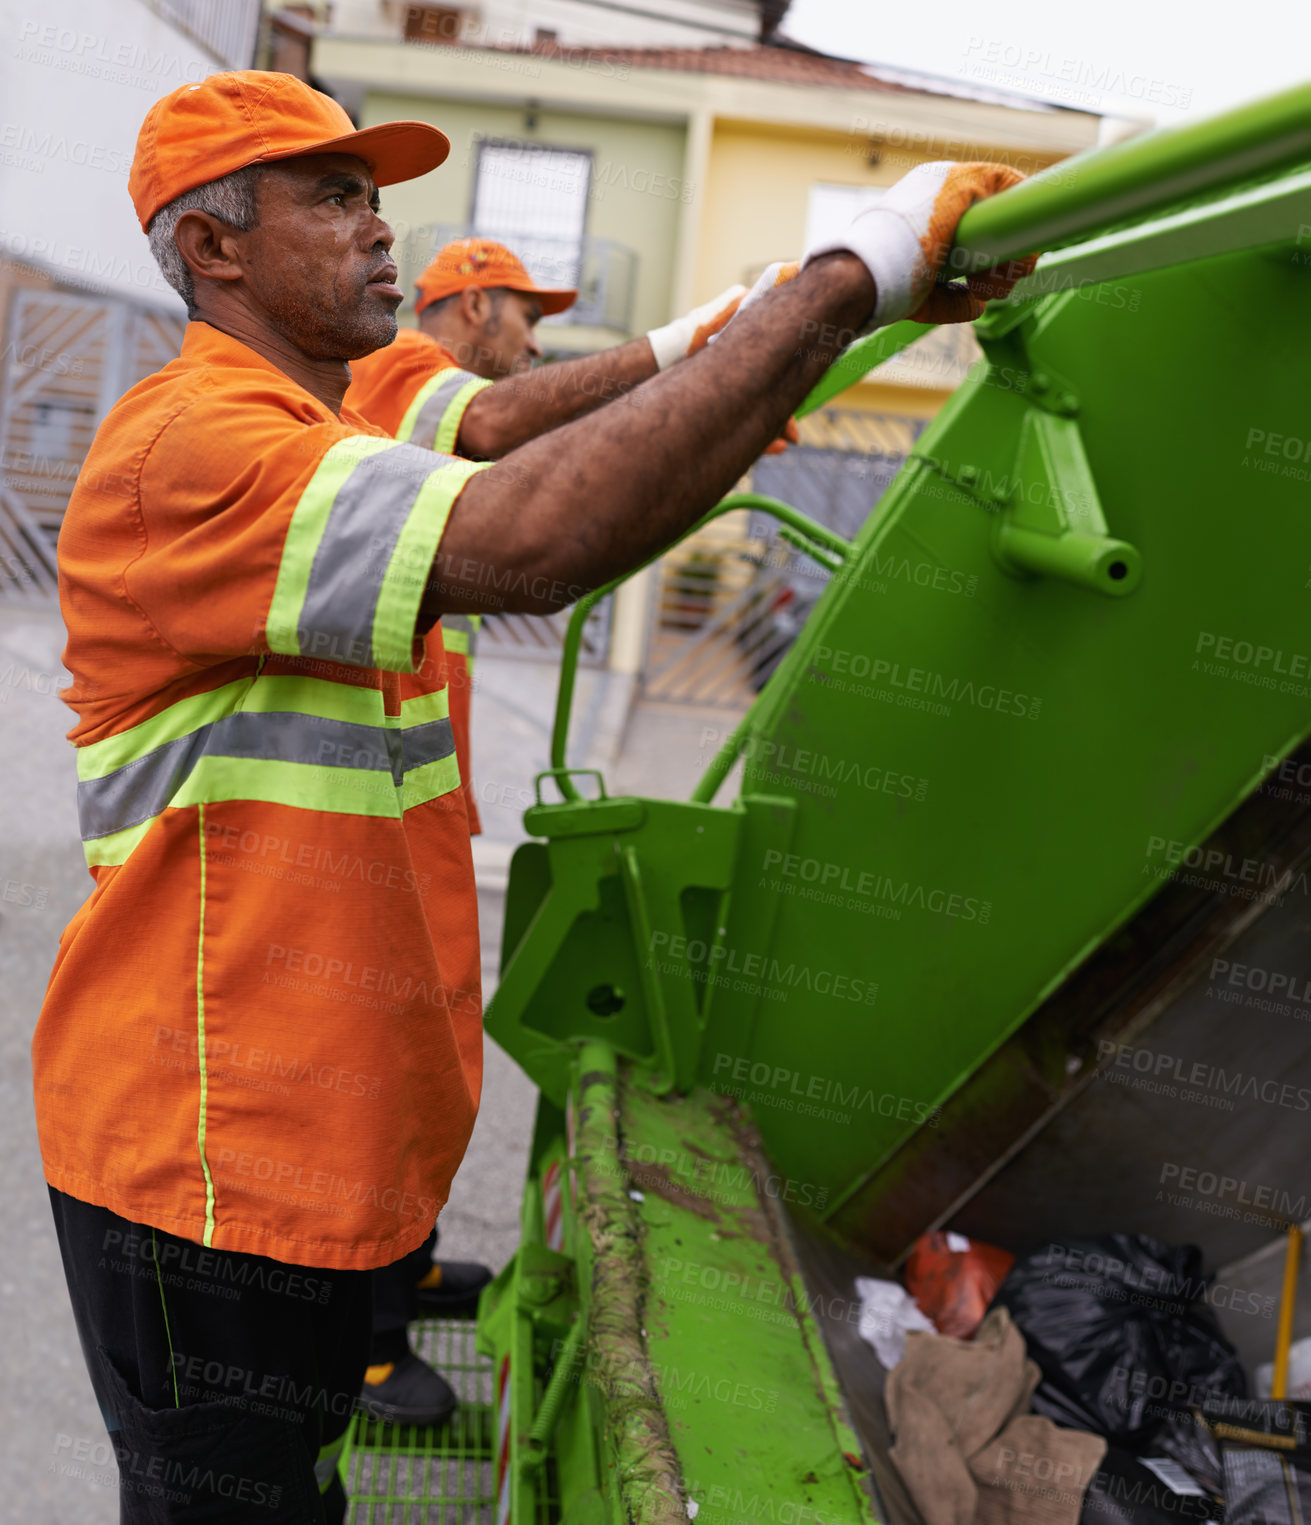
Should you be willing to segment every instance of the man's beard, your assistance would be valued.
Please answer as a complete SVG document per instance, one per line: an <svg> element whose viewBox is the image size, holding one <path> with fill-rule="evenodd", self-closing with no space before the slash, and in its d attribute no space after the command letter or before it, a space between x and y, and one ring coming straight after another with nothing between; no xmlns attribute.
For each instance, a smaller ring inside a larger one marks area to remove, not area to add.
<svg viewBox="0 0 1311 1525"><path fill-rule="evenodd" d="M302 288L289 288L265 294L267 310L278 329L304 353L314 359L351 361L359 359L393 342L399 330L395 313L378 298L371 298L364 291L350 307L333 300L317 301Z"/></svg>

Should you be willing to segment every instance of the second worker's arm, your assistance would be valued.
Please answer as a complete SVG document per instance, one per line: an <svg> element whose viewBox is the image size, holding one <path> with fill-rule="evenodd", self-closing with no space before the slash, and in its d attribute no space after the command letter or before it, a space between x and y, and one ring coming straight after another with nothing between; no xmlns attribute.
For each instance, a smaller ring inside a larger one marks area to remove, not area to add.
<svg viewBox="0 0 1311 1525"><path fill-rule="evenodd" d="M473 396L464 413L459 428L459 453L471 459L497 460L527 442L626 394L658 372L653 352L646 336L599 353L556 362L498 380Z"/></svg>
<svg viewBox="0 0 1311 1525"><path fill-rule="evenodd" d="M733 286L679 318L630 342L599 353L558 361L501 380L477 393L464 411L459 432L459 454L476 459L493 460L557 427L631 393L636 386L704 347L709 337L728 324L746 290L741 286Z"/></svg>
<svg viewBox="0 0 1311 1525"><path fill-rule="evenodd" d="M425 621L449 612L551 612L645 561L685 532L723 495L780 432L788 417L875 307L875 285L860 258L837 252L816 260L794 280L740 314L712 346L647 382L621 406L609 407L536 438L470 480L457 501L437 555L423 605Z"/></svg>

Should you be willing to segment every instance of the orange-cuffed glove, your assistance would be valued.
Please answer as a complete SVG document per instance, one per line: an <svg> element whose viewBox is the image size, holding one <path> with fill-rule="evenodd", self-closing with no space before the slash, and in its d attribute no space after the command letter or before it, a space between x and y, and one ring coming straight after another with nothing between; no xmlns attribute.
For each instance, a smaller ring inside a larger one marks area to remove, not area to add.
<svg viewBox="0 0 1311 1525"><path fill-rule="evenodd" d="M969 322L980 316L987 301L1008 295L1015 283L1033 270L1037 254L967 274L963 287L936 284L947 263L957 225L969 207L1015 185L1024 178L1017 170L996 163L939 161L916 166L892 186L879 201L856 216L843 234L807 251L803 265L823 254L847 250L862 260L876 284L876 304L872 326L882 326L906 317L925 323Z"/></svg>
<svg viewBox="0 0 1311 1525"><path fill-rule="evenodd" d="M666 325L648 332L646 336L651 345L658 369L662 371L674 363L699 351L731 320L746 292L745 286L736 283L712 299Z"/></svg>
<svg viewBox="0 0 1311 1525"><path fill-rule="evenodd" d="M775 289L796 277L803 265L800 260L786 261L776 261L768 265L752 286L734 306L730 318L750 306Z"/></svg>

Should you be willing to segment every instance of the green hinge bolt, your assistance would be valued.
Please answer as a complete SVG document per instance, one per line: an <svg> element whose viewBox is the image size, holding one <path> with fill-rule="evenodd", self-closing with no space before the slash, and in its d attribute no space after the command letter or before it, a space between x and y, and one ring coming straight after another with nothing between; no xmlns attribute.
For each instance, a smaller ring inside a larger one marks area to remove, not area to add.
<svg viewBox="0 0 1311 1525"><path fill-rule="evenodd" d="M560 1278L556 1275L544 1273L537 1273L523 1276L520 1285L520 1297L526 1303L538 1306L542 1306L550 1302L560 1291Z"/></svg>

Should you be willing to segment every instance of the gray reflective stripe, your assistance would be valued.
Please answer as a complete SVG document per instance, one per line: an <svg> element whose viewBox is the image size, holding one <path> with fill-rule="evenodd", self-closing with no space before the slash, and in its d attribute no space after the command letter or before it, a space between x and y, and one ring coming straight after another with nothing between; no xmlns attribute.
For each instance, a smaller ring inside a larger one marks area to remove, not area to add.
<svg viewBox="0 0 1311 1525"><path fill-rule="evenodd" d="M465 653L468 660L472 660L475 654L478 632L481 625L482 616L471 616L463 614L450 614L441 616L441 623L444 631L464 633L467 637Z"/></svg>
<svg viewBox="0 0 1311 1525"><path fill-rule="evenodd" d="M338 1467L339 1459L344 1447L348 1432L343 1432L340 1436L322 1446L314 1466L316 1480L321 1493L325 1492L331 1484L333 1476Z"/></svg>
<svg viewBox="0 0 1311 1525"><path fill-rule="evenodd" d="M455 750L448 720L429 722L405 729L378 727L292 712L241 712L223 718L156 749L100 778L78 783L78 808L83 841L104 837L147 821L165 810L202 757L222 757L240 760L268 760L385 773L398 788L407 770L449 754ZM445 726L446 751L434 731Z"/></svg>
<svg viewBox="0 0 1311 1525"><path fill-rule="evenodd" d="M451 371L437 386L421 406L409 435L409 440L432 447L447 410L460 390L470 382L479 379L471 373L461 370Z"/></svg>
<svg viewBox="0 0 1311 1525"><path fill-rule="evenodd" d="M301 650L313 652L316 633L334 639L374 664L373 629L380 592L396 544L422 487L440 465L431 452L412 445L398 444L360 460L337 492L315 555L298 624L302 628Z"/></svg>
<svg viewBox="0 0 1311 1525"><path fill-rule="evenodd" d="M404 766L407 771L438 761L453 754L455 749L451 721L447 718L443 718L407 728L403 733L403 748Z"/></svg>

